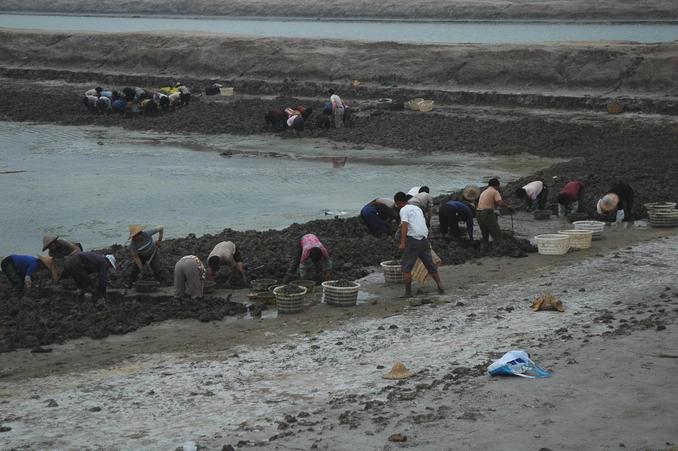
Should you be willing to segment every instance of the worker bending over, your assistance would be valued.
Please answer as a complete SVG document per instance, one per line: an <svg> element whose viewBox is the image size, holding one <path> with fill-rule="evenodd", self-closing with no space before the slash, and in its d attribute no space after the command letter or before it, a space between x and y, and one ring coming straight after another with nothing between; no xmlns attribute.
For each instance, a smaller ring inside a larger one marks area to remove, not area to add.
<svg viewBox="0 0 678 451"><path fill-rule="evenodd" d="M283 282L287 283L295 277L302 279L307 279L312 278L312 280L321 281L329 280L332 267L332 261L328 251L315 234L304 234L297 242L292 253L291 260Z"/></svg>
<svg viewBox="0 0 678 451"><path fill-rule="evenodd" d="M72 278L74 279L79 292L92 292L95 299L105 297L107 288L109 269L116 269L116 260L114 256L110 254L103 256L93 252L80 252L66 258L64 263L65 269ZM98 283L94 287L90 278L90 274L98 274Z"/></svg>
<svg viewBox="0 0 678 451"><path fill-rule="evenodd" d="M613 185L603 197L597 202L597 213L601 216L603 220L611 222L620 223L623 221L631 221L634 196L634 192L630 185L623 183L618 183Z"/></svg>
<svg viewBox="0 0 678 451"><path fill-rule="evenodd" d="M445 237L449 228L451 236L458 239L462 237L458 222L465 222L468 236L470 241L473 241L473 233L475 209L472 203L461 201L449 201L440 207L439 212L440 233Z"/></svg>
<svg viewBox="0 0 678 451"><path fill-rule="evenodd" d="M241 276L243 286L247 286L248 282L241 254L234 243L230 241L222 241L215 246L209 255L207 261L208 268L207 273L207 277L212 280L214 279L221 266L228 266L231 271L231 281L236 273Z"/></svg>
<svg viewBox="0 0 678 451"><path fill-rule="evenodd" d="M367 227L371 234L377 236L388 235L391 231L390 223L398 221L398 215L395 207L395 203L392 199L384 198L377 198L363 207L360 213L360 217Z"/></svg>
<svg viewBox="0 0 678 451"><path fill-rule="evenodd" d="M563 217L569 214L572 214L578 212L584 201L584 187L582 182L574 180L566 183L557 196L558 208L558 216Z"/></svg>
<svg viewBox="0 0 678 451"><path fill-rule="evenodd" d="M129 247L134 263L130 277L129 284L133 284L137 279L144 268L144 265L148 265L157 279L161 274L160 260L157 256L158 249L163 239L164 229L162 225L153 228L143 229L139 224L129 226L129 236L130 242ZM157 242L152 239L154 234L158 234Z"/></svg>

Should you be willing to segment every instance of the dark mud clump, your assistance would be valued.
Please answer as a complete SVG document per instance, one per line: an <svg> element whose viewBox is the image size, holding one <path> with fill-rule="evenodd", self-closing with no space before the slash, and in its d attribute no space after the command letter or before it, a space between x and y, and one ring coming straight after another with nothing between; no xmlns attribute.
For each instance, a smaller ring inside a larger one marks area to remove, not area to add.
<svg viewBox="0 0 678 451"><path fill-rule="evenodd" d="M154 322L177 318L191 318L203 321L220 320L226 316L239 314L247 312L247 306L217 297L206 297L198 301L176 299L172 296L162 295L141 295L126 296L117 292L109 292L107 300L92 301L78 300L73 293L63 293L50 289L44 289L41 296L31 297L32 292L21 298L15 297L3 279L0 283L0 353L19 348L42 346L84 336L98 339L113 334L124 334Z"/></svg>
<svg viewBox="0 0 678 451"><path fill-rule="evenodd" d="M276 292L281 294L288 295L300 294L304 292L304 288L296 285L286 285L276 288Z"/></svg>
<svg viewBox="0 0 678 451"><path fill-rule="evenodd" d="M353 287L355 286L354 282L344 279L339 279L341 280L334 281L330 283L331 286L336 287Z"/></svg>

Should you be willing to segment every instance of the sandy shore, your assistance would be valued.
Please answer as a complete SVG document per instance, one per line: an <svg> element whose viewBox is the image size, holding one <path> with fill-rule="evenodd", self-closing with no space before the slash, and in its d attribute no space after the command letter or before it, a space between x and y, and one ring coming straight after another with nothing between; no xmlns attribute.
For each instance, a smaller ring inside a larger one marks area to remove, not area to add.
<svg viewBox="0 0 678 451"><path fill-rule="evenodd" d="M307 0L296 1L288 0L227 0L223 1L207 0L175 0L170 2L159 0L146 0L124 3L114 0L99 0L95 4L82 0L61 0L57 1L37 0L4 0L2 11L49 13L94 14L141 14L156 15L163 14L201 16L235 16L268 17L339 18L385 19L474 20L540 20L563 21L591 20L600 21L633 21L652 20L661 21L678 20L678 12L672 0L645 0L640 8L634 0L601 0L594 2L583 0L445 0L421 2L398 0L363 2L356 0L339 0L330 3Z"/></svg>

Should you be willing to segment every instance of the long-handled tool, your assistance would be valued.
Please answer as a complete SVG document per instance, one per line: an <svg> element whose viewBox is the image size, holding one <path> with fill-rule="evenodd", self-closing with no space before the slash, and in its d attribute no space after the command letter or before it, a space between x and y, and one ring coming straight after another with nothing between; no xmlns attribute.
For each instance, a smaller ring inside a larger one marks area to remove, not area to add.
<svg viewBox="0 0 678 451"><path fill-rule="evenodd" d="M157 253L158 247L156 246L151 256L145 263L143 267L141 272L142 276L144 276L149 273L148 272L148 268L150 268L150 265L155 257Z"/></svg>

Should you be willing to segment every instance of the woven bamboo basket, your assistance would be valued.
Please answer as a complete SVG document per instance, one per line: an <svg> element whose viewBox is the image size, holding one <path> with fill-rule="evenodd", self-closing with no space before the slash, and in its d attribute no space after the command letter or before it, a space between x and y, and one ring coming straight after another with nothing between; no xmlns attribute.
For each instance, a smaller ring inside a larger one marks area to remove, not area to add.
<svg viewBox="0 0 678 451"><path fill-rule="evenodd" d="M307 294L313 293L314 289L316 285L316 282L312 280L299 279L294 281L290 282L291 285L296 285L304 287L307 289Z"/></svg>
<svg viewBox="0 0 678 451"><path fill-rule="evenodd" d="M273 293L275 296L278 313L298 313L303 311L304 307L304 298L307 291L306 287L299 287L304 291L294 294L285 294L280 291L286 285L282 285L273 289Z"/></svg>
<svg viewBox="0 0 678 451"><path fill-rule="evenodd" d="M648 211L649 222L651 226L656 227L678 227L678 210L652 210Z"/></svg>
<svg viewBox="0 0 678 451"><path fill-rule="evenodd" d="M601 239L604 231L605 223L600 221L595 221L587 220L585 221L576 221L572 223L576 230L589 230L593 232L592 239L594 240Z"/></svg>
<svg viewBox="0 0 678 451"><path fill-rule="evenodd" d="M333 286L333 284L337 282L337 280L322 282L324 302L329 305L341 307L349 307L357 305L357 297L360 286L360 284L356 282L350 282L352 286L346 287Z"/></svg>
<svg viewBox="0 0 678 451"><path fill-rule="evenodd" d="M558 234L543 234L535 237L538 249L538 253L545 255L563 255L567 253L570 247L570 238L568 235Z"/></svg>
<svg viewBox="0 0 678 451"><path fill-rule="evenodd" d="M382 266L384 277L385 283L390 284L398 284L403 283L403 279L401 263L400 261L392 260L390 261L385 261L380 263L381 268Z"/></svg>
<svg viewBox="0 0 678 451"><path fill-rule="evenodd" d="M428 112L432 111L434 101L432 100L423 100L423 101L419 103L418 108L420 112Z"/></svg>
<svg viewBox="0 0 678 451"><path fill-rule="evenodd" d="M415 98L408 101L407 104L410 110L415 111L419 111L419 104L425 100L422 98Z"/></svg>
<svg viewBox="0 0 678 451"><path fill-rule="evenodd" d="M593 232L589 230L564 230L557 233L560 234L564 234L570 236L570 248L575 249L587 249L591 247L592 241Z"/></svg>
<svg viewBox="0 0 678 451"><path fill-rule="evenodd" d="M251 287L254 292L259 292L268 291L271 285L276 285L278 281L275 279L255 279L251 281Z"/></svg>
<svg viewBox="0 0 678 451"><path fill-rule="evenodd" d="M675 209L677 204L673 202L657 202L653 203L648 203L644 204L644 206L648 212L651 211L671 211Z"/></svg>

